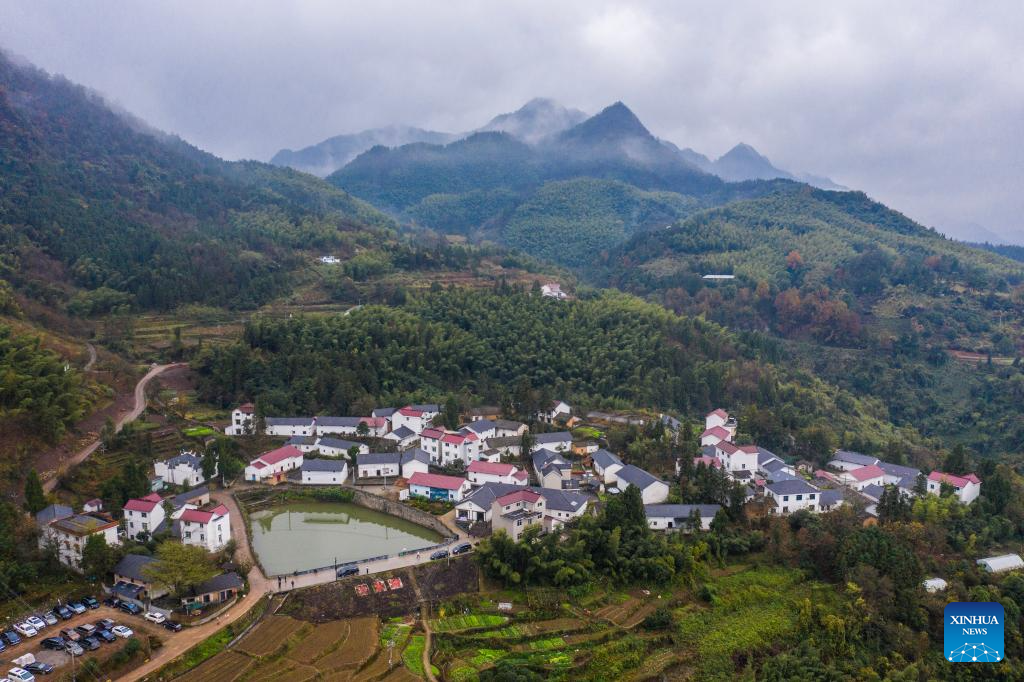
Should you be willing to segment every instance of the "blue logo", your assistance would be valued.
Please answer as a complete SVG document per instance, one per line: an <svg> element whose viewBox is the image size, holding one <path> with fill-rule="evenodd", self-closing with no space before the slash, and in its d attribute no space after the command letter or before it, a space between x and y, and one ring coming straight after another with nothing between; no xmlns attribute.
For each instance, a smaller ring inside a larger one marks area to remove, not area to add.
<svg viewBox="0 0 1024 682"><path fill-rule="evenodd" d="M946 606L944 612L944 657L951 662L998 662L1004 658L1004 609L1001 604L994 602L953 602Z"/></svg>

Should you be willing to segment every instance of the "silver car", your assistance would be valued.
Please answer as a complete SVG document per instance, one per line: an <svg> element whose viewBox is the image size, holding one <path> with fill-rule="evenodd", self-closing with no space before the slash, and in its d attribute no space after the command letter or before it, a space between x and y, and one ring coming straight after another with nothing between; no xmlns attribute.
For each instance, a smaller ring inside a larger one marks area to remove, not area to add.
<svg viewBox="0 0 1024 682"><path fill-rule="evenodd" d="M65 646L65 651L72 656L82 656L85 652L83 648L77 643L73 641L67 640Z"/></svg>

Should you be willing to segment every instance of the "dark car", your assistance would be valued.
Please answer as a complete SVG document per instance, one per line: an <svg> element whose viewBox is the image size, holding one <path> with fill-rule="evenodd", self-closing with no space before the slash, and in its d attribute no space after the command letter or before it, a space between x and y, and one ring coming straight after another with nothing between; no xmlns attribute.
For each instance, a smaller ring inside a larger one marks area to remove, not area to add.
<svg viewBox="0 0 1024 682"><path fill-rule="evenodd" d="M338 569L337 574L337 578L342 578L354 575L358 575L360 572L360 568L357 566L343 566Z"/></svg>
<svg viewBox="0 0 1024 682"><path fill-rule="evenodd" d="M21 641L21 637L17 633L12 630L6 630L1 635L6 644L12 646L19 644Z"/></svg>
<svg viewBox="0 0 1024 682"><path fill-rule="evenodd" d="M107 618L104 618L99 620L95 623L96 627L103 630L108 630L112 628L117 623L111 619Z"/></svg>
<svg viewBox="0 0 1024 682"><path fill-rule="evenodd" d="M179 623L171 620L167 620L162 624L164 628L173 632L178 632L182 629L182 625Z"/></svg>
<svg viewBox="0 0 1024 682"><path fill-rule="evenodd" d="M451 554L454 555L458 555L470 552L472 549L472 545L468 542L457 545L452 549Z"/></svg>
<svg viewBox="0 0 1024 682"><path fill-rule="evenodd" d="M82 603L90 609L95 609L99 608L100 604L94 597L88 596L82 599Z"/></svg>
<svg viewBox="0 0 1024 682"><path fill-rule="evenodd" d="M56 668L51 664L37 661L24 666L24 669L31 673L47 675L52 673Z"/></svg>
<svg viewBox="0 0 1024 682"><path fill-rule="evenodd" d="M61 637L49 637L42 640L41 644L43 648L60 651L64 649L66 645L65 640Z"/></svg>
<svg viewBox="0 0 1024 682"><path fill-rule="evenodd" d="M449 550L438 550L431 554L430 557L431 560L436 560L443 559L449 557Z"/></svg>
<svg viewBox="0 0 1024 682"><path fill-rule="evenodd" d="M96 632L95 636L101 641L107 643L111 643L116 641L116 636L107 629L101 629Z"/></svg>
<svg viewBox="0 0 1024 682"><path fill-rule="evenodd" d="M119 603L119 599L113 596L109 596L103 600L103 605L108 606L112 608L116 608Z"/></svg>
<svg viewBox="0 0 1024 682"><path fill-rule="evenodd" d="M123 601L118 604L118 608L123 611L129 614L134 615L138 615L143 611L140 607L135 604L130 602Z"/></svg>
<svg viewBox="0 0 1024 682"><path fill-rule="evenodd" d="M58 604L54 609L54 610L60 618L64 620L68 620L72 618L74 614L69 608L63 605Z"/></svg>
<svg viewBox="0 0 1024 682"><path fill-rule="evenodd" d="M83 648L89 651L94 651L100 648L100 640L93 636L82 638L82 640L79 643Z"/></svg>
<svg viewBox="0 0 1024 682"><path fill-rule="evenodd" d="M94 635L98 628L96 626L89 623L86 623L76 627L75 630L83 636L88 637Z"/></svg>

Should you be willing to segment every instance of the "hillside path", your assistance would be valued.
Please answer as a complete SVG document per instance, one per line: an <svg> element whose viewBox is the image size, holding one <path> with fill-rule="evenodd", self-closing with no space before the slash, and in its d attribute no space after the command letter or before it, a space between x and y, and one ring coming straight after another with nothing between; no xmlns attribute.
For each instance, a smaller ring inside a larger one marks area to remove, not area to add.
<svg viewBox="0 0 1024 682"><path fill-rule="evenodd" d="M134 405L132 409L117 418L115 422L116 431L120 431L124 425L138 418L147 407L147 401L145 393L148 385L153 379L169 369L184 366L183 362L161 365L154 365L137 383L134 390ZM62 465L64 469L79 464L90 456L101 445L101 440L97 438L79 451ZM43 483L44 492L51 492L56 486L61 471L57 471Z"/></svg>

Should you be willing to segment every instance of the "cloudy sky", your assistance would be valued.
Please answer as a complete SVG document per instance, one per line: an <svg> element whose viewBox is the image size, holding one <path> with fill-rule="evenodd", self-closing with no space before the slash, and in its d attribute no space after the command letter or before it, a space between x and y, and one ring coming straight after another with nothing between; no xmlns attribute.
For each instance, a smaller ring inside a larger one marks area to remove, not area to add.
<svg viewBox="0 0 1024 682"><path fill-rule="evenodd" d="M627 103L656 135L715 157L744 140L786 169L820 174L864 191L926 224L969 239L1011 234L1024 244L1024 6L1019 2L833 2L627 3L586 0L503 2L261 2L250 0L117 2L0 0L0 46L97 90L149 122L224 157L267 159L281 147L302 147L335 134L395 123L452 131L471 129L535 96L548 96L591 113L618 99Z"/></svg>

